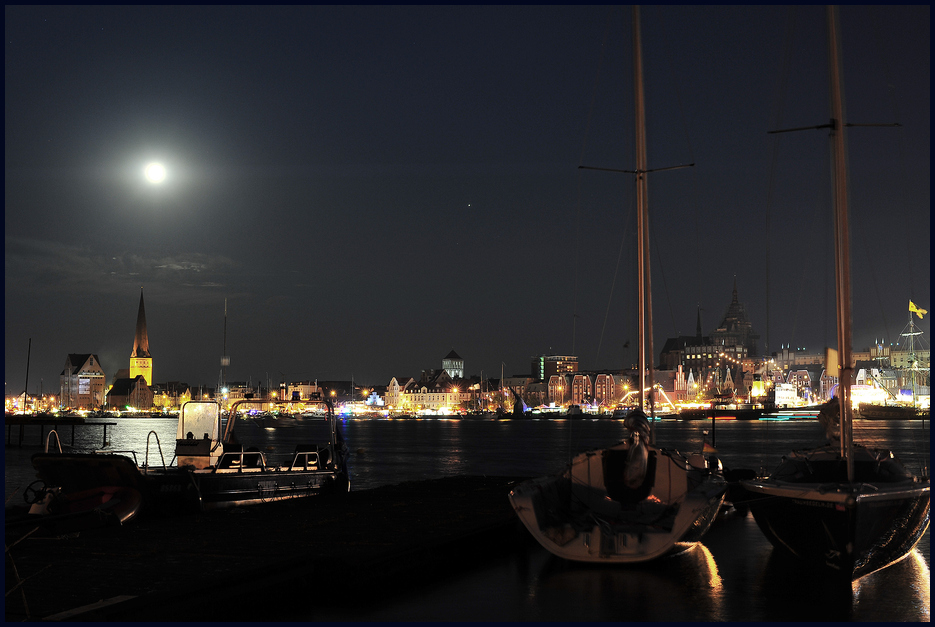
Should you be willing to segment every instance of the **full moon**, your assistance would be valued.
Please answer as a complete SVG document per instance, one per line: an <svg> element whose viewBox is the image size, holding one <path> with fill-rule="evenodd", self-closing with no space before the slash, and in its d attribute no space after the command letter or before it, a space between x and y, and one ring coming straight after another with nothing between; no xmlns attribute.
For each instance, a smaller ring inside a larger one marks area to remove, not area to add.
<svg viewBox="0 0 935 627"><path fill-rule="evenodd" d="M149 163L145 169L145 175L148 181L155 184L160 183L165 179L166 173L164 166L159 163Z"/></svg>

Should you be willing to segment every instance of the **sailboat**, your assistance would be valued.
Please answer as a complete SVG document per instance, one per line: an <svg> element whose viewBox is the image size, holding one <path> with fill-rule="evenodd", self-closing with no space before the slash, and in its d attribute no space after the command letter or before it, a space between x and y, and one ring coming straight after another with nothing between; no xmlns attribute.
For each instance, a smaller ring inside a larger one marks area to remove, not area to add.
<svg viewBox="0 0 935 627"><path fill-rule="evenodd" d="M597 563L640 563L693 548L713 522L723 503L727 486L718 459L702 454L687 455L655 446L653 425L643 412L646 390L652 391L652 326L649 283L648 214L646 203L646 158L639 9L634 7L633 16L637 154L637 173L639 306L640 316L640 408L630 412L623 422L630 434L627 439L611 447L584 452L574 456L562 473L526 481L510 492L509 499L519 519L542 546L556 556L573 561Z"/></svg>
<svg viewBox="0 0 935 627"><path fill-rule="evenodd" d="M828 7L828 20L832 110L831 131L834 166L835 262L837 313L837 355L830 351L826 369L839 369L838 395L822 408L819 419L825 428L829 443L813 449L794 451L785 457L770 477L743 481L742 485L752 495L748 503L758 525L776 549L790 553L809 564L824 567L851 582L883 568L907 556L929 526L930 478L913 476L890 451L867 448L853 443L851 384L853 369L851 350L850 280L843 98L837 12L834 7Z"/></svg>
<svg viewBox="0 0 935 627"><path fill-rule="evenodd" d="M909 304L909 322L900 335L904 340L903 345L907 347L905 367L900 369L903 384L909 384L910 400L907 404L889 389L887 391L895 400L882 404L861 403L858 408L859 417L864 419L879 420L887 420L928 419L930 411L930 386L919 384L929 369L927 365L921 363L920 355L917 351L924 346L920 337L922 333L915 325L913 317L914 312L921 319L927 311L918 307L910 299Z"/></svg>

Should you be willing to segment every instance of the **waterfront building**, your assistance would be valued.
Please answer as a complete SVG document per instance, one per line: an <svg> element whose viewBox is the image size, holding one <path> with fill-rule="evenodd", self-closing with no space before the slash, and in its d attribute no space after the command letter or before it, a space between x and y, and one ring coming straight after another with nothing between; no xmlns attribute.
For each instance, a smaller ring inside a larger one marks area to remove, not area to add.
<svg viewBox="0 0 935 627"><path fill-rule="evenodd" d="M386 406L392 409L401 409L405 400L404 392L416 383L412 377L404 377L400 376L391 378L386 390L385 399Z"/></svg>
<svg viewBox="0 0 935 627"><path fill-rule="evenodd" d="M187 383L175 381L163 384L159 384L151 386L153 393L153 406L162 410L180 409L181 405L193 399L190 387Z"/></svg>
<svg viewBox="0 0 935 627"><path fill-rule="evenodd" d="M714 344L724 347L741 347L744 355L756 356L758 354L757 343L760 336L753 331L752 325L747 316L744 305L739 301L735 277L732 295L732 299L721 323L711 335Z"/></svg>
<svg viewBox="0 0 935 627"><path fill-rule="evenodd" d="M606 373L599 373L594 378L594 398L597 403L605 407L612 408L623 399L623 397L631 390L631 383L628 377Z"/></svg>
<svg viewBox="0 0 935 627"><path fill-rule="evenodd" d="M531 370L531 376L541 381L549 381L552 376L558 374L578 372L578 360L577 356L560 355L540 355L532 359Z"/></svg>
<svg viewBox="0 0 935 627"><path fill-rule="evenodd" d="M548 383L543 381L534 380L526 386L526 394L524 397L528 406L533 407L545 404L548 400L549 396L548 391Z"/></svg>
<svg viewBox="0 0 935 627"><path fill-rule="evenodd" d="M473 399L472 382L459 379L454 381L445 369L430 376L425 376L418 382L408 386L402 391L400 404L396 406L398 410L406 412L422 412L435 413L446 411L458 411L464 403L469 404Z"/></svg>
<svg viewBox="0 0 935 627"><path fill-rule="evenodd" d="M110 409L123 410L130 408L142 411L150 411L153 406L153 392L142 375L137 375L133 378L120 378L115 380L106 397L106 407Z"/></svg>
<svg viewBox="0 0 935 627"><path fill-rule="evenodd" d="M594 380L592 376L585 373L575 373L571 378L570 385L571 394L570 399L570 403L578 405L586 404L591 405L594 398Z"/></svg>
<svg viewBox="0 0 935 627"><path fill-rule="evenodd" d="M96 354L68 354L64 368L60 375L60 406L64 408L81 409L98 409L104 404L105 396L106 376Z"/></svg>
<svg viewBox="0 0 935 627"><path fill-rule="evenodd" d="M449 354L442 360L442 369L445 370L452 379L460 379L464 378L464 360L452 349Z"/></svg>
<svg viewBox="0 0 935 627"><path fill-rule="evenodd" d="M534 407L542 404L547 397L543 386L536 386L537 380L531 376L525 375L514 375L510 377L504 377L500 382L504 390L512 390L522 398L527 406ZM505 396L509 398L512 395L507 391ZM497 385L491 388L488 385L488 389L496 389Z"/></svg>
<svg viewBox="0 0 935 627"><path fill-rule="evenodd" d="M907 349L900 349L890 350L890 367L897 369L906 369L915 368L923 370L929 370L930 366L930 349L919 348L915 348L911 351Z"/></svg>
<svg viewBox="0 0 935 627"><path fill-rule="evenodd" d="M732 295L732 299L720 324L709 336L703 335L701 326L700 307L697 313L696 336L682 336L667 339L659 356L659 369L666 371L676 371L680 366L691 374L698 372L697 377L693 376L693 386L697 384L697 393L702 394L709 391L728 389L744 393L749 387L746 374L748 370L742 366L758 354L757 342L760 336L754 332L746 313L744 304L739 301L735 278ZM687 384L680 384L671 391L678 397L688 396Z"/></svg>
<svg viewBox="0 0 935 627"><path fill-rule="evenodd" d="M551 403L555 403L559 405L563 405L568 402L570 398L569 381L567 375L563 374L553 374L548 379L548 398Z"/></svg>
<svg viewBox="0 0 935 627"><path fill-rule="evenodd" d="M504 389L511 389L525 399L529 391L529 386L537 380L529 376L521 375L515 375L510 377L504 377L502 380L502 385Z"/></svg>
<svg viewBox="0 0 935 627"><path fill-rule="evenodd" d="M153 376L153 360L150 352L142 289L141 287L141 292L133 348L130 358L129 378L133 379L139 375L143 376L147 385L152 385L154 381Z"/></svg>
<svg viewBox="0 0 935 627"><path fill-rule="evenodd" d="M322 389L318 384L318 380L312 381L308 381L292 382L287 385L284 397L284 400L309 400L314 396L322 393Z"/></svg>

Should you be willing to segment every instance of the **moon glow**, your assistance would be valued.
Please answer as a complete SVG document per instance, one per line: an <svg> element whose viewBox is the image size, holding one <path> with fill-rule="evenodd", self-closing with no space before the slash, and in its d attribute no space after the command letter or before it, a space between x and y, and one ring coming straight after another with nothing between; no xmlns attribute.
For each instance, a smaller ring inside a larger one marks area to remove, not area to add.
<svg viewBox="0 0 935 627"><path fill-rule="evenodd" d="M166 176L166 172L164 167L162 164L153 162L147 165L145 169L145 175L148 181L154 184L162 183Z"/></svg>

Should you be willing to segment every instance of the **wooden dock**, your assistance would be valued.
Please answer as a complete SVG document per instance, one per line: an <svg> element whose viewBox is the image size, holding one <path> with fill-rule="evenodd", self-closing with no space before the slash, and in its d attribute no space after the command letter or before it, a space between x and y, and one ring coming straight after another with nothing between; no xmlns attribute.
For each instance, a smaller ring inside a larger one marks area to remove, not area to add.
<svg viewBox="0 0 935 627"><path fill-rule="evenodd" d="M315 620L315 606L337 607L375 603L398 590L431 583L462 568L481 564L529 540L520 528L507 496L519 478L493 477L454 477L388 486L338 496L324 496L196 515L134 520L121 527L107 527L58 536L38 532L16 543L30 528L7 529L6 590L5 620L183 621ZM9 592L22 579L21 589Z"/></svg>
<svg viewBox="0 0 935 627"><path fill-rule="evenodd" d="M47 418L30 416L5 415L5 424L7 433L6 446L13 446L13 428L18 426L18 436L15 446L23 447L26 427L39 427L37 444L41 447L45 446L47 434L54 429L61 439L64 431L64 427L71 426L71 437L70 444L74 447L75 433L75 427L90 427L99 426L103 428L102 443L102 449L107 443L107 426L116 426L118 422L90 422L78 417ZM56 447L54 440L49 447Z"/></svg>

